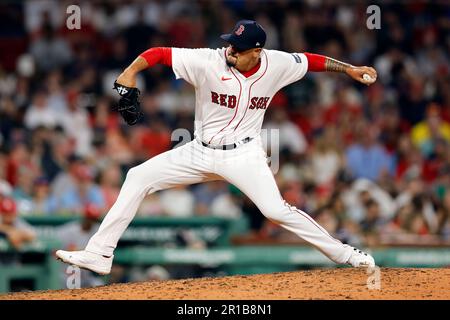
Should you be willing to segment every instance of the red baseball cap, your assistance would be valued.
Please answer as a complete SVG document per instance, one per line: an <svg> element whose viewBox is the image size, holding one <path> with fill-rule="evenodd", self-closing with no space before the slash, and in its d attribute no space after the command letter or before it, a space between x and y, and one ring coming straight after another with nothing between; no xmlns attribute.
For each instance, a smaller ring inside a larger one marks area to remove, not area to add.
<svg viewBox="0 0 450 320"><path fill-rule="evenodd" d="M16 214L17 207L16 204L14 200L10 198L2 198L0 201L0 214Z"/></svg>
<svg viewBox="0 0 450 320"><path fill-rule="evenodd" d="M84 208L84 214L85 218L97 220L101 217L102 213L100 209L96 205L92 204L86 204Z"/></svg>

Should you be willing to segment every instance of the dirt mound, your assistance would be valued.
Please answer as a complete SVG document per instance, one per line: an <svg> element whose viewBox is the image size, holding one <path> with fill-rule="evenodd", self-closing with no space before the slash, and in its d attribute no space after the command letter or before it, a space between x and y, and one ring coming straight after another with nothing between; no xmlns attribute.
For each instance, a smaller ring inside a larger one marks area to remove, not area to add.
<svg viewBox="0 0 450 320"><path fill-rule="evenodd" d="M335 269L304 271L244 276L233 276L217 278L208 278L117 284L87 289L71 290L43 291L0 295L0 299L186 299L217 300L246 299L250 300L259 299L265 300L278 299L450 299L450 269L395 269L387 268L379 269L379 278L376 272L368 274L366 269L341 268ZM372 289L368 288L369 283Z"/></svg>

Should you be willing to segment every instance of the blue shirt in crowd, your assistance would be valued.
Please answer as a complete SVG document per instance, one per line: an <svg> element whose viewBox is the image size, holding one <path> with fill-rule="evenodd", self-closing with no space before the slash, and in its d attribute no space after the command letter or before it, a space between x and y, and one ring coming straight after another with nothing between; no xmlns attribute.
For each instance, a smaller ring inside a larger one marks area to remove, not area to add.
<svg viewBox="0 0 450 320"><path fill-rule="evenodd" d="M368 147L358 144L354 144L349 147L346 152L347 164L348 168L355 178L366 178L373 181L377 181L382 171L387 170L389 174L393 175L393 159L384 148L378 145L373 145Z"/></svg>

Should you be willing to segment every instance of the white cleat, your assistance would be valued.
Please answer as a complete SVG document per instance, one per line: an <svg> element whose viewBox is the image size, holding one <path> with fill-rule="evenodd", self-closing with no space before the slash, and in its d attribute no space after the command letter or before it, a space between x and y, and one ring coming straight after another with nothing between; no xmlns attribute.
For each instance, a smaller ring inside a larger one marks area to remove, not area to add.
<svg viewBox="0 0 450 320"><path fill-rule="evenodd" d="M353 250L351 255L347 262L347 264L348 264L354 267L375 267L375 262L374 258L370 255L358 249L354 248L352 248Z"/></svg>
<svg viewBox="0 0 450 320"><path fill-rule="evenodd" d="M71 251L58 250L56 253L57 259L69 264L77 266L81 268L90 270L97 273L101 275L106 275L110 273L114 256L109 257L105 257L101 255L87 251Z"/></svg>

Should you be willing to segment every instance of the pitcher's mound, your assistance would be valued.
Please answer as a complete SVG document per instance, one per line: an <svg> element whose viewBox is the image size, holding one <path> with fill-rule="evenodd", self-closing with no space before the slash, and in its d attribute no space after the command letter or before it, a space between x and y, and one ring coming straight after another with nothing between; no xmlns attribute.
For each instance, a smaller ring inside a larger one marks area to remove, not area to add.
<svg viewBox="0 0 450 320"><path fill-rule="evenodd" d="M208 278L117 284L87 289L71 290L43 291L0 295L0 299L183 299L222 300L243 299L250 300L259 299L263 300L278 299L450 299L450 269L400 269L382 268L370 273L365 269L342 268L334 269L304 271L244 276L233 276L217 278Z"/></svg>

